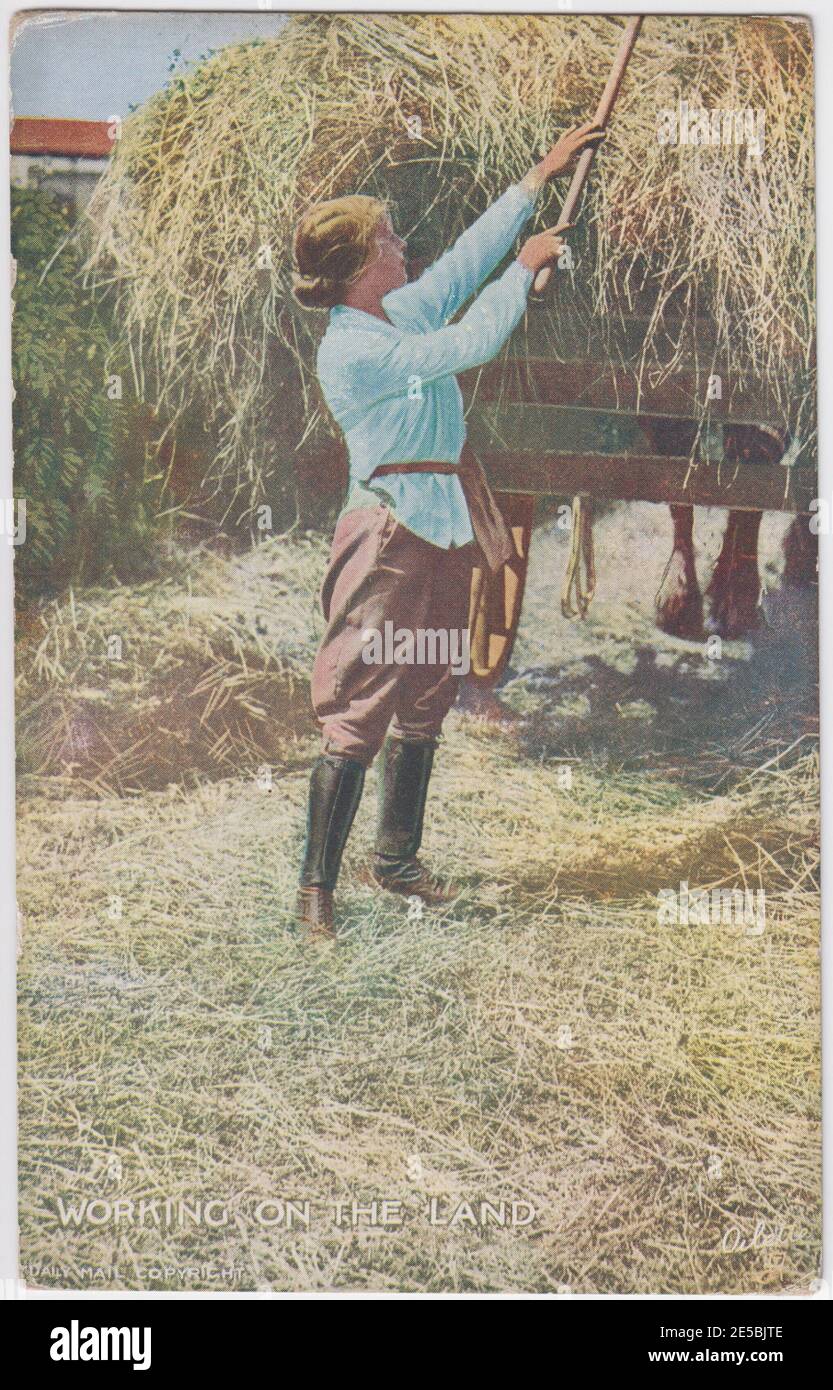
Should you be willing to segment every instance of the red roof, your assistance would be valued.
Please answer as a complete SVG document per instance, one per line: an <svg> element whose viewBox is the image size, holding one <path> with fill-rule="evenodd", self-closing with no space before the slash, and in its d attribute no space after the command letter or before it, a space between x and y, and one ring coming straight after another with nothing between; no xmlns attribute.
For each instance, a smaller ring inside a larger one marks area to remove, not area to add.
<svg viewBox="0 0 833 1390"><path fill-rule="evenodd" d="M12 127L10 145L12 154L104 158L110 155L114 142L110 134L111 122L31 117L20 117L15 120Z"/></svg>

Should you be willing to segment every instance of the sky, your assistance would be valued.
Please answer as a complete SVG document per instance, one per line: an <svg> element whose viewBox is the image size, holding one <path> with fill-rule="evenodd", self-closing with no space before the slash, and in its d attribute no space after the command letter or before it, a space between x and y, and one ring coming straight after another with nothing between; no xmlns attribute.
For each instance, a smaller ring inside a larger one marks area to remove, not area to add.
<svg viewBox="0 0 833 1390"><path fill-rule="evenodd" d="M170 77L170 65L196 60L209 49L256 37L274 36L286 22L286 15L274 12L240 14L183 11L172 13L62 13L34 15L17 29L11 56L11 86L13 115L102 120L127 115L131 105L142 103Z"/></svg>

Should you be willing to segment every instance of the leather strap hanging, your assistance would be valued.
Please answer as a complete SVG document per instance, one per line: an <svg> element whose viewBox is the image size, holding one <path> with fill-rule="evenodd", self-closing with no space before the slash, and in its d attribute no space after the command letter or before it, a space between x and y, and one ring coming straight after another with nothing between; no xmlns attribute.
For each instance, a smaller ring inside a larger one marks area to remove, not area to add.
<svg viewBox="0 0 833 1390"><path fill-rule="evenodd" d="M585 618L595 593L596 579L594 554L592 500L588 497L579 495L572 499L571 549L561 593L561 609L564 616ZM582 566L585 574L582 579Z"/></svg>

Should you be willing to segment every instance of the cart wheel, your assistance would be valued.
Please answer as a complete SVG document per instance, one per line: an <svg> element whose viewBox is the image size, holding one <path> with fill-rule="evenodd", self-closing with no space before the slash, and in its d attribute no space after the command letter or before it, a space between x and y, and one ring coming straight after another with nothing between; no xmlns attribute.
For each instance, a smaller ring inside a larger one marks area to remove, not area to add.
<svg viewBox="0 0 833 1390"><path fill-rule="evenodd" d="M480 687L491 687L499 680L510 658L513 648L524 595L534 511L534 497L525 494L497 493L496 500L515 541L517 555L497 575L491 576L485 568L477 567L473 570L469 615L469 626L471 646L471 668L468 679Z"/></svg>

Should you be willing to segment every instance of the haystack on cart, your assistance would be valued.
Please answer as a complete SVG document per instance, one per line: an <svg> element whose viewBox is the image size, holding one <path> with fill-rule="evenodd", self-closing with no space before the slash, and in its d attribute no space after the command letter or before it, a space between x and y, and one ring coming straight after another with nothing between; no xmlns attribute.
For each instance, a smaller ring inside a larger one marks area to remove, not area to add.
<svg viewBox="0 0 833 1390"><path fill-rule="evenodd" d="M813 43L809 24L797 18L651 16L638 40L611 127L604 167L591 180L592 203L569 215L572 184L558 221L574 221L578 275L554 274L551 315L533 306L511 342L516 356L483 369L469 381L468 433L514 526L518 561L492 584L480 576L472 607L477 679L495 681L509 658L521 606L536 497L578 498L573 533L586 553L593 499L661 501L674 513L673 589L660 606L659 626L687 637L703 631L691 540L692 507L715 504L730 509L723 552L713 578L709 622L724 636L740 635L755 619L757 527L763 510L808 513L817 486L809 451L814 434ZM274 39L224 49L170 83L126 122L90 210L89 282L113 300L134 367L136 391L159 426L148 446L173 508L251 530L265 503L275 530L313 523L346 479L316 385L314 363L321 327L292 305L291 242L299 211L314 201L355 190L390 198L415 260L429 262L527 166L531 151L546 147L555 125L584 119L602 86L601 108L614 91L639 23L597 16L296 15ZM766 142L722 146L673 149L658 138L658 113L694 92L703 111L766 112ZM812 540L805 516L790 532L800 579L814 581ZM723 397L709 394L710 376L723 377Z"/></svg>

